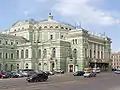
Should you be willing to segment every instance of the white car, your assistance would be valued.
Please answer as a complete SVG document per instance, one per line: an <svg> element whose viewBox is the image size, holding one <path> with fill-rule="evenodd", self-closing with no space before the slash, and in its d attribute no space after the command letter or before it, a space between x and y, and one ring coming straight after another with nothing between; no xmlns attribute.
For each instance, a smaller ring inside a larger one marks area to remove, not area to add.
<svg viewBox="0 0 120 90"><path fill-rule="evenodd" d="M116 73L114 74L120 74L120 70L113 71Z"/></svg>
<svg viewBox="0 0 120 90"><path fill-rule="evenodd" d="M102 72L101 71L100 68L93 68L93 72L98 73Z"/></svg>
<svg viewBox="0 0 120 90"><path fill-rule="evenodd" d="M86 77L96 77L96 73L94 72L85 72L83 76Z"/></svg>

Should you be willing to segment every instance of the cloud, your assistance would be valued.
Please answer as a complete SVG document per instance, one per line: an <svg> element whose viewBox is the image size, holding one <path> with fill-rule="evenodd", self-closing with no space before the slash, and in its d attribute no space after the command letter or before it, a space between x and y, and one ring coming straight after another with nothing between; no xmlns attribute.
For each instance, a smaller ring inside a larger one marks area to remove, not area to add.
<svg viewBox="0 0 120 90"><path fill-rule="evenodd" d="M116 20L109 12L101 10L100 8L95 7L90 4L89 3L93 2L94 4L94 0L57 0L57 2L53 7L53 9L54 11L59 13L64 16L71 17L75 19L76 17L76 21L81 21L88 24L102 25L104 26L108 25L112 25L118 23L119 20ZM98 4L97 2L98 5L100 1L104 2L102 1L104 0L98 0Z"/></svg>
<svg viewBox="0 0 120 90"><path fill-rule="evenodd" d="M43 3L47 1L48 0L18 0L18 7L21 12L26 16L31 15L29 14L34 14L39 10L37 9L41 9L40 8L43 4Z"/></svg>
<svg viewBox="0 0 120 90"><path fill-rule="evenodd" d="M28 16L31 12L26 10L22 12L25 14L23 15Z"/></svg>

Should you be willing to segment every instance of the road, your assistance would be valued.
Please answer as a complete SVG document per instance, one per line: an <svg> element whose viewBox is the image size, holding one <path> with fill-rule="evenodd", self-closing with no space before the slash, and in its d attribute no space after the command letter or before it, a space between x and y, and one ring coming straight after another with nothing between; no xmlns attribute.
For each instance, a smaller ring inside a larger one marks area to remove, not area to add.
<svg viewBox="0 0 120 90"><path fill-rule="evenodd" d="M108 72L110 73L101 73L96 76L98 77L86 78L79 76L74 76L71 74L66 74L60 75L50 76L47 82L43 82L29 83L25 80L27 78L21 78L1 79L0 82L0 90L120 90L120 75L119 75L112 73Z"/></svg>

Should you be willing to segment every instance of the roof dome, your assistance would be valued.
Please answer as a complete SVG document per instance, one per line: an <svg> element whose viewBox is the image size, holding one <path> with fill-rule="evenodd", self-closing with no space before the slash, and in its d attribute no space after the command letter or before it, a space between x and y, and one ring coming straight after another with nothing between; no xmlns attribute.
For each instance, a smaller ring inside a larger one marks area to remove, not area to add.
<svg viewBox="0 0 120 90"><path fill-rule="evenodd" d="M60 22L53 20L53 17L51 13L49 13L48 17L49 18L44 20L38 21L36 21L33 19L21 21L18 21L12 25L13 29L15 27L23 26L27 24L29 26L39 27L43 29L63 29L68 30L75 29L75 27L69 24L62 22Z"/></svg>
<svg viewBox="0 0 120 90"><path fill-rule="evenodd" d="M53 15L52 17L51 13L49 13L48 17L49 18L38 22L38 25L43 28L45 27L46 28L51 28L51 27L55 28L68 29L68 30L75 29L75 27L69 24L62 22L60 22L53 20Z"/></svg>
<svg viewBox="0 0 120 90"><path fill-rule="evenodd" d="M29 19L31 20L18 21L12 25L12 27L21 26L21 25L30 24L36 24L38 22L33 19Z"/></svg>

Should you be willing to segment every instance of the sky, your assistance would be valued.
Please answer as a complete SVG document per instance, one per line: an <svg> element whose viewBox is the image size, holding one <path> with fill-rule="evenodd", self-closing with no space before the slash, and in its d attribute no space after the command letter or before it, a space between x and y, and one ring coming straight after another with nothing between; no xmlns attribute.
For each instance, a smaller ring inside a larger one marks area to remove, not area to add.
<svg viewBox="0 0 120 90"><path fill-rule="evenodd" d="M51 12L54 17L55 20L65 22L73 25L77 24L81 24L81 27L95 34L103 34L105 31L105 35L111 38L112 42L112 52L115 52L120 51L120 11L120 4L119 6L120 0L2 0L0 3L0 12L1 10L0 17L0 30L5 30L10 28L15 22L25 20L31 19L40 20L47 19L48 13L50 13Z"/></svg>

